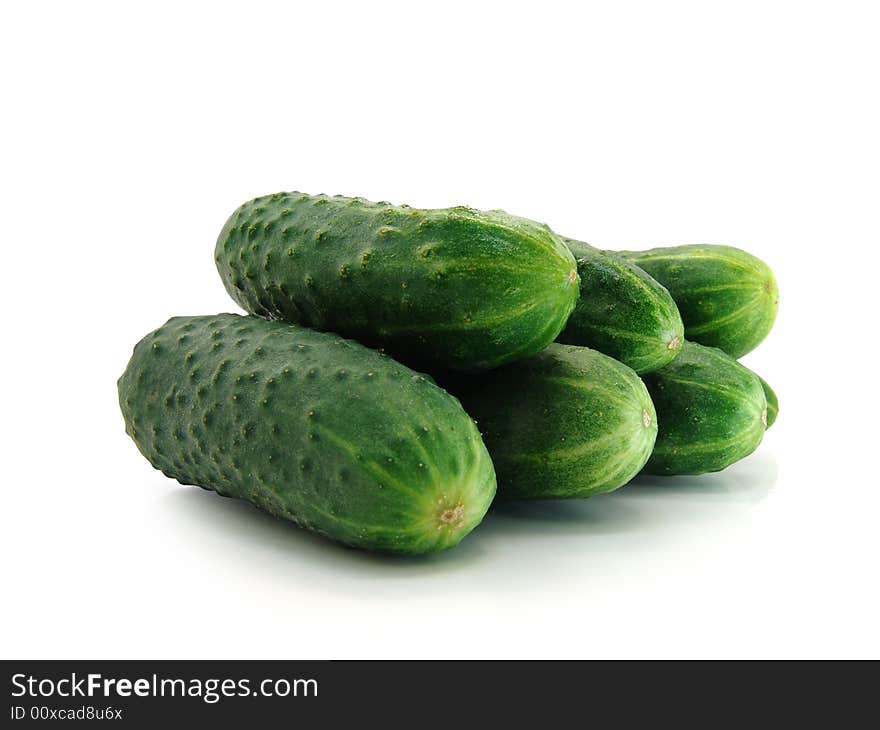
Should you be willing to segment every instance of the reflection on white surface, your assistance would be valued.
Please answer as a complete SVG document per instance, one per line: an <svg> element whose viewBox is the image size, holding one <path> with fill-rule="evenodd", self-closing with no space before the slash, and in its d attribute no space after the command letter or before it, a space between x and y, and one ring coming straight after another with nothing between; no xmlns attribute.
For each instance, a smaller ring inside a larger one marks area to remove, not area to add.
<svg viewBox="0 0 880 730"><path fill-rule="evenodd" d="M749 519L751 506L767 497L775 483L778 469L773 455L759 452L721 473L689 477L664 477L642 476L618 491L586 500L496 501L484 520L457 548L438 554L406 557L369 553L347 548L261 512L241 500L220 498L212 492L190 487L176 488L167 494L163 511L197 551L199 539L220 543L224 561L257 561L248 569L267 573L277 568L287 575L295 563L310 573L320 573L327 589L344 591L349 581L410 578L423 579L465 571L471 581L497 581L499 574L514 573L518 582L545 579L555 571L547 563L576 560L586 554L593 569L605 553L616 560L621 550L632 551L632 546L718 525ZM489 575L480 575L483 566L492 566ZM333 584L334 571L342 583Z"/></svg>

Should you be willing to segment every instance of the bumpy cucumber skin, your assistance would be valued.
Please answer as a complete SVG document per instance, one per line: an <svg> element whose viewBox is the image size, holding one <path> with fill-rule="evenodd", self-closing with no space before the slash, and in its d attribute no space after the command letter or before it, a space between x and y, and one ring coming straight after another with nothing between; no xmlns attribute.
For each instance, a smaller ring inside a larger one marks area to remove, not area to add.
<svg viewBox="0 0 880 730"><path fill-rule="evenodd" d="M609 357L589 349L555 343L537 355L480 376L441 379L441 384L460 398L467 411L475 418L497 469L499 498L532 499L589 497L621 487L640 471L652 452L657 432L656 412L645 387L632 369Z"/></svg>
<svg viewBox="0 0 880 730"><path fill-rule="evenodd" d="M721 350L686 341L677 358L665 367L643 378L656 408L659 430L654 450L644 469L646 473L662 475L685 475L719 471L752 453L762 441L767 417L767 403L758 377Z"/></svg>
<svg viewBox="0 0 880 730"><path fill-rule="evenodd" d="M249 313L332 331L374 347L383 347L405 362L463 370L487 369L536 353L556 338L571 312L579 293L574 259L561 240L545 226L498 211L482 212L463 207L426 210L343 197L312 196L294 192L264 196L244 204L230 216L216 243L215 260L226 290Z"/></svg>
<svg viewBox="0 0 880 730"><path fill-rule="evenodd" d="M612 252L601 251L585 243L572 239L562 238L576 258L581 294L567 325L556 341L592 348L622 362L640 374L648 373L663 367L676 356L684 339L684 326L676 305L668 291L641 269Z"/></svg>
<svg viewBox="0 0 880 730"><path fill-rule="evenodd" d="M456 400L424 376L379 353L337 336L255 317L224 315L174 318L139 342L117 387L127 432L151 464L176 480L246 500L270 513L354 547L404 553L423 553L453 547L480 522L496 491L494 469L475 425Z"/></svg>
<svg viewBox="0 0 880 730"><path fill-rule="evenodd" d="M742 357L760 344L772 328L778 309L778 287L771 269L760 259L738 248L718 245L699 244L657 248L646 251L625 251L620 254L644 270L668 289L678 307L685 326L685 336L688 340L723 350L734 358Z"/></svg>
<svg viewBox="0 0 880 730"><path fill-rule="evenodd" d="M758 378L762 386L767 403L766 416L766 428L769 429L775 421L778 415L778 399L775 393L769 384L762 378L759 375Z"/></svg>

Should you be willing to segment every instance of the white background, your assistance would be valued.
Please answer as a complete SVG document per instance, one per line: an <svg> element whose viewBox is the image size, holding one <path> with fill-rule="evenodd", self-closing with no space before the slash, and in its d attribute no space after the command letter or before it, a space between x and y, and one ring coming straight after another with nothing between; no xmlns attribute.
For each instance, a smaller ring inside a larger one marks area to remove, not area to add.
<svg viewBox="0 0 880 730"><path fill-rule="evenodd" d="M438 3L142 3L6 3L0 13L3 336L2 340L2 586L0 652L5 658L680 657L879 657L880 635L877 344L880 147L878 9L872 2L457 2ZM290 189L364 196L427 207L457 204L507 209L603 247L628 248L706 241L741 246L770 262L780 282L781 308L775 331L745 362L772 382L782 402L779 420L755 454L722 474L642 483L590 501L504 506L454 551L426 559L392 559L345 550L238 503L171 481L149 466L123 431L115 385L137 340L172 315L235 311L214 269L211 252L221 225L237 204L261 194Z"/></svg>

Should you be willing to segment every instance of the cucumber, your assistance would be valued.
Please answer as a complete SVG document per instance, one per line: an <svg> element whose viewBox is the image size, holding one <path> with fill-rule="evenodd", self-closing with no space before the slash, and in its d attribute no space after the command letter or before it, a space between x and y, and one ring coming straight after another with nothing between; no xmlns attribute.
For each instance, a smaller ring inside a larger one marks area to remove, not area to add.
<svg viewBox="0 0 880 730"><path fill-rule="evenodd" d="M667 290L642 270L612 252L603 252L585 243L563 237L575 257L580 281L581 295L565 328L557 340L564 343L589 347L617 359L641 374L661 368L677 355L684 337L684 325L675 303Z"/></svg>
<svg viewBox="0 0 880 730"><path fill-rule="evenodd" d="M704 244L657 248L646 251L624 251L620 253L666 287L676 302L685 326L685 337L689 340L723 350L734 358L742 357L760 344L772 328L778 310L778 288L772 271L763 261L740 249L728 246Z"/></svg>
<svg viewBox="0 0 880 730"><path fill-rule="evenodd" d="M769 384L762 378L758 376L760 382L767 402L766 417L766 428L768 429L772 426L776 419L778 414L778 400L775 393Z"/></svg>
<svg viewBox="0 0 880 730"><path fill-rule="evenodd" d="M545 226L498 211L482 212L463 207L426 210L343 197L313 196L292 192L261 197L240 206L227 221L216 243L215 261L228 293L249 313L331 331L386 350L403 360L461 370L487 369L539 352L558 335L574 306L579 290L574 259L562 241Z"/></svg>
<svg viewBox="0 0 880 730"><path fill-rule="evenodd" d="M767 402L758 377L721 350L686 341L677 358L660 370L645 376L644 380L656 408L659 430L654 450L644 469L646 473L665 475L699 474L723 469L753 452L762 440L767 420Z"/></svg>
<svg viewBox="0 0 880 730"><path fill-rule="evenodd" d="M588 497L616 489L629 481L642 468L651 453L657 433L657 421L653 405L644 385L632 369L598 352L577 346L553 344L537 355L483 375L442 379L441 384L460 398L465 408L476 419L497 471L499 497L532 499Z"/></svg>
<svg viewBox="0 0 880 730"><path fill-rule="evenodd" d="M403 553L431 552L454 546L481 521L496 491L493 465L475 425L456 399L439 388L432 380L383 355L335 335L253 317L225 315L174 318L139 342L117 388L127 432L150 463L169 477L247 501L268 512L350 546Z"/></svg>

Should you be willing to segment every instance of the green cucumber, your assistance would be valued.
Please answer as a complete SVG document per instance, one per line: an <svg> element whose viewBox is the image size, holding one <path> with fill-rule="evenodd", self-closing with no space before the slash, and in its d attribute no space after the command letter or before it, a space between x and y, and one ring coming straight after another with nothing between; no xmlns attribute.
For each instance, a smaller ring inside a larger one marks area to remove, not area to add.
<svg viewBox="0 0 880 730"><path fill-rule="evenodd" d="M762 378L758 376L760 382L767 402L766 419L766 428L769 429L775 421L778 415L778 399L775 393L769 384Z"/></svg>
<svg viewBox="0 0 880 730"><path fill-rule="evenodd" d="M575 257L579 276L581 295L558 341L593 348L622 362L641 375L661 368L677 355L684 337L683 323L675 303L667 290L639 268L613 253L601 251L585 243L571 239L563 238Z"/></svg>
<svg viewBox="0 0 880 730"><path fill-rule="evenodd" d="M699 474L723 469L753 452L762 440L767 420L767 403L760 381L756 375L719 349L707 347L686 341L677 358L663 368L643 378L656 408L659 430L655 447L645 467L645 473L665 475Z"/></svg>
<svg viewBox="0 0 880 730"><path fill-rule="evenodd" d="M760 344L772 328L778 310L778 288L772 271L762 260L740 249L728 246L703 244L656 248L646 251L624 251L620 254L644 270L668 289L678 307L685 326L685 337L694 342L721 349L734 358L742 357Z"/></svg>
<svg viewBox="0 0 880 730"><path fill-rule="evenodd" d="M633 370L611 358L587 348L553 344L537 355L486 374L441 380L441 384L460 398L465 408L476 419L498 474L498 497L535 499L588 497L615 489L627 483L642 468L651 453L658 430L655 410L645 387Z"/></svg>
<svg viewBox="0 0 880 730"><path fill-rule="evenodd" d="M174 318L139 342L117 387L127 432L150 463L171 478L245 500L268 512L343 543L362 548L405 553L431 552L454 546L481 521L495 493L495 471L476 426L457 401L428 378L379 353L335 335L253 317L225 315Z"/></svg>
<svg viewBox="0 0 880 730"><path fill-rule="evenodd" d="M386 350L406 361L462 370L488 369L536 353L556 338L573 308L579 292L574 259L562 241L545 226L498 211L482 212L463 207L424 210L337 196L312 196L294 192L260 197L239 207L226 222L216 244L215 260L226 290L249 313L331 331Z"/></svg>

